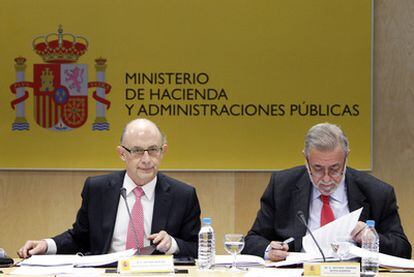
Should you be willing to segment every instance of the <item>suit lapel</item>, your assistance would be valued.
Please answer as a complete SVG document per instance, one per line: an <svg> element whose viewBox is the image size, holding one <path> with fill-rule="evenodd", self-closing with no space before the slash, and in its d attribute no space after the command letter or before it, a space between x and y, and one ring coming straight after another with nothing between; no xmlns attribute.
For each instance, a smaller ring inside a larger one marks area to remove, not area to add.
<svg viewBox="0 0 414 277"><path fill-rule="evenodd" d="M361 214L359 220L364 222L368 219L369 211L370 207L368 201L367 203L366 198L363 193L360 189L358 185L358 178L351 172L349 172L353 169L347 169L346 177L345 181L347 188L348 205L350 212L354 211L362 207L363 207L362 213Z"/></svg>
<svg viewBox="0 0 414 277"><path fill-rule="evenodd" d="M107 186L102 196L102 211L103 209L102 218L102 238L104 243L103 248L103 253L107 253L109 249L111 242L114 230L117 212L119 203L120 195L120 189L122 188L125 171L121 171L112 178L107 184Z"/></svg>
<svg viewBox="0 0 414 277"><path fill-rule="evenodd" d="M155 193L154 206L151 233L156 233L162 230L166 230L166 227L173 198L171 191L170 184L166 180L166 179L162 174L158 174L157 183L156 182Z"/></svg>
<svg viewBox="0 0 414 277"><path fill-rule="evenodd" d="M294 223L294 234L299 237L306 235L306 227L298 220L297 216L297 212L301 210L304 214L307 221L309 217L309 203L311 195L311 190L312 186L310 180L306 171L305 172L296 184L296 189L292 192L294 197L292 197L294 204L293 208L294 214L291 216ZM295 247L296 251L300 251L301 247L301 240L295 240Z"/></svg>

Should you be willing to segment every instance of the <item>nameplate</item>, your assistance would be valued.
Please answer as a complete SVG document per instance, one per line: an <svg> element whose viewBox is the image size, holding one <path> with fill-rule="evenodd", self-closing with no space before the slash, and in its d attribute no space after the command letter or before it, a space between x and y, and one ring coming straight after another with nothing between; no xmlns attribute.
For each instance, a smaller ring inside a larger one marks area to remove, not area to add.
<svg viewBox="0 0 414 277"><path fill-rule="evenodd" d="M173 256L171 255L143 255L141 256L134 256L122 259L118 261L118 272L122 274L123 273L129 274L138 273L173 273L174 269Z"/></svg>
<svg viewBox="0 0 414 277"><path fill-rule="evenodd" d="M307 276L351 276L360 277L360 264L356 262L330 262L328 263L304 263L304 275Z"/></svg>

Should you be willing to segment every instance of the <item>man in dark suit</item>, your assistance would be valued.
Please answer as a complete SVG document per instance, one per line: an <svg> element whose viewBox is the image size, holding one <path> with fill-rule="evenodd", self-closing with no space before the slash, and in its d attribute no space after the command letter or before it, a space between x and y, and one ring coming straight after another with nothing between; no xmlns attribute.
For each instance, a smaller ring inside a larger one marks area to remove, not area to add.
<svg viewBox="0 0 414 277"><path fill-rule="evenodd" d="M91 177L87 178L82 193L82 204L72 228L50 239L35 241L27 241L23 247L17 252L22 259L34 254L73 253L78 252L96 254L121 251L127 249L147 246L155 243L158 252L183 256L197 257L197 250L198 232L200 228L200 208L197 196L194 188L158 172L159 165L167 148L166 139L157 126L151 121L144 119L136 119L127 124L121 138L121 145L117 147L118 154L126 165L126 171L116 172L106 175ZM125 198L131 208L132 222L130 221L125 203L121 195L121 190L125 191Z"/></svg>
<svg viewBox="0 0 414 277"><path fill-rule="evenodd" d="M306 229L297 218L298 211L302 211L311 230L316 229L332 220L362 207L363 211L357 224L351 235L356 244L360 244L363 231L366 225L365 220L370 219L375 220L375 228L379 234L380 252L407 258L411 258L411 246L401 226L394 189L389 185L369 175L346 166L347 157L349 153L348 140L340 128L328 123L322 123L314 126L309 130L305 140L304 154L306 161L306 166L301 166L278 172L272 174L269 184L261 199L261 206L254 223L245 240L246 244L243 252L263 257L275 261L284 260L288 254L289 249L296 252L302 250L302 238L306 233ZM290 237L295 239L291 244L287 245L280 242Z"/></svg>

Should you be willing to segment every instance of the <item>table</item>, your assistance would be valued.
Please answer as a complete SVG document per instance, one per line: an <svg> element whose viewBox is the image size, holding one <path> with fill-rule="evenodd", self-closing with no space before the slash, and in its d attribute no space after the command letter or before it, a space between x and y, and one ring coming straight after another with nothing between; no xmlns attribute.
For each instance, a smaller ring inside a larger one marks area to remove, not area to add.
<svg viewBox="0 0 414 277"><path fill-rule="evenodd" d="M212 271L199 271L196 266L175 266L179 269L185 269L189 272L185 274L176 274L177 277L182 276L186 276L203 277L207 276L220 277L238 277L246 275L244 272L237 273L229 272L226 268L222 268ZM379 277L414 277L414 273L408 272L410 273L402 273L384 272L380 272ZM3 273L4 274L0 273L0 276L17 276L8 274L15 268L11 267L12 268L0 268ZM99 272L104 276L119 276L119 274L113 273L105 273L105 269L101 268L100 267ZM171 276L164 274L153 275L155 274L148 275L144 275L140 274L139 276L143 277L144 276L149 276L153 277L158 276ZM275 277L277 274L275 268ZM54 276L52 275L44 275L47 276ZM35 276L40 276L38 275L32 275ZM25 276L30 276L29 274Z"/></svg>
<svg viewBox="0 0 414 277"><path fill-rule="evenodd" d="M200 277L215 276L219 277L224 276L222 277L233 276L237 277L244 276L244 272L238 273L232 273L225 269L216 270L212 271L199 271L196 266L180 266L174 268L179 269L183 269L188 270L188 273L179 274L175 274L177 277L182 276L191 276ZM1 271L3 271L3 274L0 273L0 276L18 276L16 275L9 275L10 272L14 270L14 266L10 268L0 268ZM119 274L115 273L105 273L105 269L103 268L98 268L97 270L104 276L119 276ZM149 276L153 277L158 276L171 276L167 274L150 274L152 275L137 274L137 276L142 276L140 277ZM52 275L43 275L46 276L54 276ZM34 276L40 276L38 275L31 275ZM27 276L32 276L30 275L24 275Z"/></svg>

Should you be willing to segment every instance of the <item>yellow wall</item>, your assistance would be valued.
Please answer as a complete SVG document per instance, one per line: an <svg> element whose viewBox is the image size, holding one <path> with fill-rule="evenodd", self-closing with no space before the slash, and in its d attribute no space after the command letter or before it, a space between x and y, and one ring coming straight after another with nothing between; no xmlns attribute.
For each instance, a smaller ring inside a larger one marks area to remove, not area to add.
<svg viewBox="0 0 414 277"><path fill-rule="evenodd" d="M373 170L372 174L394 185L398 198L403 225L410 240L414 242L414 221L409 210L413 208L414 188L411 183L414 179L414 146L414 121L413 117L414 95L412 89L414 85L414 60L412 39L414 35L414 2L409 0L384 0L375 2L373 125ZM72 223L80 203L80 194L84 179L90 175L100 174L103 172L85 172L59 171L55 172L13 171L2 171L0 175L0 244L11 256L15 256L15 252L27 238L36 239L51 236L68 228ZM218 246L225 232L237 232L246 233L255 217L259 204L259 199L268 181L270 173L250 172L171 172L170 175L194 185L197 189L204 215L211 216L217 233ZM300 155L300 149L291 155ZM222 254L223 250L219 245L218 250Z"/></svg>
<svg viewBox="0 0 414 277"><path fill-rule="evenodd" d="M0 119L0 169L92 169L109 170L123 166L120 159L115 158L113 149L126 122L138 117L150 116L166 134L170 147L163 163L163 168L175 170L258 170L281 169L303 162L301 155L291 155L291 150L302 147L303 133L312 125L322 120L342 125L353 145L352 166L365 169L371 169L371 18L372 0L289 0L165 1L161 0L143 1L125 0L120 3L110 0L71 0L71 7L83 7L76 10L76 21L72 10L64 0L44 0L37 2L26 0L1 0L0 19L0 35L7 43L0 44L1 59L0 68ZM89 41L88 51L74 64L40 63L42 58L31 49L30 42L36 37L34 44L56 39L54 34L45 39L44 34L57 32L58 24L63 24L63 41L71 41L70 32L84 37ZM97 104L91 95L96 88L86 89L86 81L94 87L96 77L94 61L100 55L106 58L105 79L112 88L106 99L111 103L104 117L96 110ZM38 102L45 94L56 93L59 87L66 88L71 96L56 107L56 101ZM23 96L14 96L9 87L26 85L28 99L13 110L9 102L23 100ZM111 125L108 132L92 131L92 123L106 121ZM22 123L24 117L30 125L30 131L19 132L12 129L12 123ZM13 61L19 54L27 58L24 78L21 65L13 69ZM72 84L71 71L77 72L84 88L77 91ZM51 122L53 132L40 127L40 117ZM257 148L266 146L267 156ZM40 86L40 81L54 84L49 86ZM25 160L15 154L24 152ZM80 127L69 131L61 131L70 127ZM204 76L193 80L187 76ZM71 108L77 98L77 109ZM48 16L39 17L40 11Z"/></svg>

